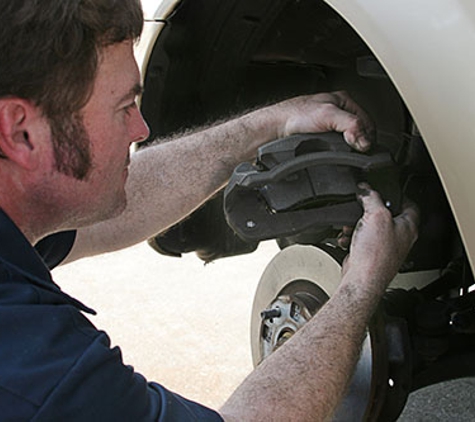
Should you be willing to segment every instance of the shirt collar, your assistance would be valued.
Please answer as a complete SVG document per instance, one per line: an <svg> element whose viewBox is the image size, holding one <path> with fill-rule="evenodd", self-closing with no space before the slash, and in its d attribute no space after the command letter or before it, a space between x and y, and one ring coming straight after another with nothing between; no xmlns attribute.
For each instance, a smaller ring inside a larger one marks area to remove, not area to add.
<svg viewBox="0 0 475 422"><path fill-rule="evenodd" d="M25 276L29 280L33 283L41 287L59 294L67 301L87 313L95 314L95 311L87 307L80 302L61 291L60 287L53 282L49 269L46 266L41 257L19 229L6 213L0 207L0 259L4 264Z"/></svg>

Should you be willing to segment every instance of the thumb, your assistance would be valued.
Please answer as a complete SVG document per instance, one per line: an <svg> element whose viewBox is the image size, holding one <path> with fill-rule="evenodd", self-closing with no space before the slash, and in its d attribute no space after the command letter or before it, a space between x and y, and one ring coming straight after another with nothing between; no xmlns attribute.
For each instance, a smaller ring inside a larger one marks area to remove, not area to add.
<svg viewBox="0 0 475 422"><path fill-rule="evenodd" d="M365 183L359 183L357 187L358 187L357 198L363 207L365 214L370 214L381 208L387 209L386 208L379 194L371 188L369 184Z"/></svg>

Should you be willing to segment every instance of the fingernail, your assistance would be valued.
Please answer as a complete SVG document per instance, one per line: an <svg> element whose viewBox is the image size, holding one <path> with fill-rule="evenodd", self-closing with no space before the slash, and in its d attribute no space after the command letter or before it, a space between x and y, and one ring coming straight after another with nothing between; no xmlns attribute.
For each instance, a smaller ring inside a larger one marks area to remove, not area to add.
<svg viewBox="0 0 475 422"><path fill-rule="evenodd" d="M356 194L359 196L369 196L370 194L369 185L366 183L362 182L357 184Z"/></svg>
<svg viewBox="0 0 475 422"><path fill-rule="evenodd" d="M365 152L369 150L371 146L371 143L363 136L359 136L356 140L356 144L358 147L360 151Z"/></svg>
<svg viewBox="0 0 475 422"><path fill-rule="evenodd" d="M371 187L368 182L362 181L364 182L358 182L357 187L361 189L367 190L371 190Z"/></svg>

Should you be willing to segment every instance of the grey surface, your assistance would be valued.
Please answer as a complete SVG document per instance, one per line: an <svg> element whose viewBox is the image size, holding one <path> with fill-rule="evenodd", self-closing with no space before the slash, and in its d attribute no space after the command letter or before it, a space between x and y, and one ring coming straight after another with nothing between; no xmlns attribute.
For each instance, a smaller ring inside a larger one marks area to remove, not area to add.
<svg viewBox="0 0 475 422"><path fill-rule="evenodd" d="M107 331L114 345L120 344L126 364L131 364L149 379L160 382L169 388L190 398L216 408L221 404L252 369L249 335L250 312L255 289L265 267L278 250L274 242L262 244L254 254L220 260L206 266L191 253L180 259L160 256L144 244L118 252L84 260L54 270L55 280L68 292L98 311L98 315L91 318L98 327ZM398 422L475 421L475 380L465 379L420 390L412 395Z"/></svg>
<svg viewBox="0 0 475 422"><path fill-rule="evenodd" d="M475 419L475 379L467 378L430 386L415 392L410 395L409 400L402 414L398 420L400 422L440 422L444 421L473 422Z"/></svg>

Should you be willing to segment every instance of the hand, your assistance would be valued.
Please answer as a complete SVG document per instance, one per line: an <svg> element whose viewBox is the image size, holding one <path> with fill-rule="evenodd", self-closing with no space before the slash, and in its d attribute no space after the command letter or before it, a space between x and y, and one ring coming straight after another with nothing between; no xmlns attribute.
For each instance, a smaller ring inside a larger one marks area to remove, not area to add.
<svg viewBox="0 0 475 422"><path fill-rule="evenodd" d="M393 219L390 212L384 205L378 193L374 191L366 184L359 184L362 191L359 198L364 208L364 214L355 227L350 247L350 253L343 265L343 275L350 271L354 274L360 275L359 279L371 283L378 282L385 288L398 272L417 237L417 229L419 218L419 213L416 205L411 202L406 202L400 215Z"/></svg>
<svg viewBox="0 0 475 422"><path fill-rule="evenodd" d="M327 93L297 97L280 103L279 106L284 108L289 115L280 137L288 136L292 134L300 133L323 132L335 131L342 133L347 143L355 149L362 152L367 151L374 140L374 126L371 120L365 112L351 99L347 93L343 91Z"/></svg>
<svg viewBox="0 0 475 422"><path fill-rule="evenodd" d="M286 125L284 136L296 133L338 131L342 133L347 143L353 148L361 152L367 151L374 142L375 132L373 123L367 114L343 91L324 93L294 98L280 104L290 108L295 108L296 113L289 118ZM345 250L349 247L353 230L352 226L345 226L339 235L337 241L339 247Z"/></svg>

